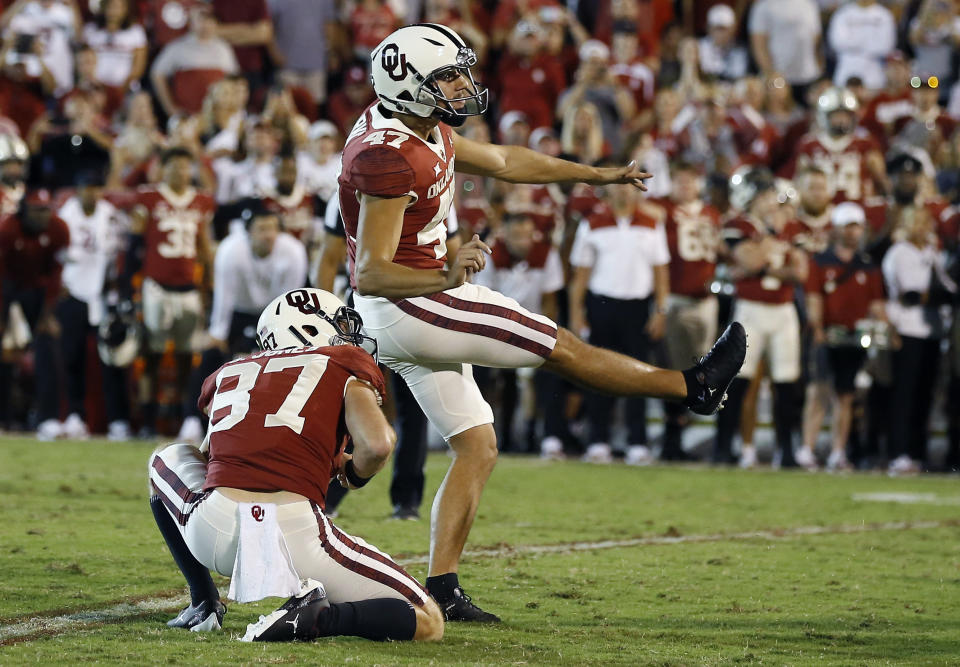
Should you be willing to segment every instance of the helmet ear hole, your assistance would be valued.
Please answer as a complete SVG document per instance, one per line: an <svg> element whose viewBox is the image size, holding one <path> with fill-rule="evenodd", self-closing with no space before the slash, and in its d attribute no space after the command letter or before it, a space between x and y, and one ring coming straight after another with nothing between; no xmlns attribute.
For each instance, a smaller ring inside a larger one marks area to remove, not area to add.
<svg viewBox="0 0 960 667"><path fill-rule="evenodd" d="M301 327L306 334L313 338L317 336L319 332L317 328L312 325L306 324Z"/></svg>

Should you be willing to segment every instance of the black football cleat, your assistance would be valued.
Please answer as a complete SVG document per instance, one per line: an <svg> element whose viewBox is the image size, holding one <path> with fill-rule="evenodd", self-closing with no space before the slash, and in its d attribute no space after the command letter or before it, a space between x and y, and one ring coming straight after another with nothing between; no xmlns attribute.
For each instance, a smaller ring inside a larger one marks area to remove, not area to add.
<svg viewBox="0 0 960 667"><path fill-rule="evenodd" d="M694 367L684 372L689 387L694 386L695 390L688 395L684 403L691 411L703 415L709 415L719 411L726 399L726 391L739 372L744 362L747 343L745 331L739 322L732 322L716 342L708 353L698 361Z"/></svg>
<svg viewBox="0 0 960 667"><path fill-rule="evenodd" d="M457 586L448 600L437 600L446 621L457 621L483 623L498 623L502 621L495 615L481 609L473 603L470 597L463 591L462 587Z"/></svg>
<svg viewBox="0 0 960 667"><path fill-rule="evenodd" d="M181 611L177 617L167 622L167 627L187 629L194 632L221 631L226 608L219 600L205 600L195 606L191 604Z"/></svg>
<svg viewBox="0 0 960 667"><path fill-rule="evenodd" d="M257 622L249 624L245 634L240 640L245 642L292 641L296 640L307 641L317 638L316 621L321 612L330 607L323 585L310 578L298 594L290 598L277 610L266 616L261 616Z"/></svg>

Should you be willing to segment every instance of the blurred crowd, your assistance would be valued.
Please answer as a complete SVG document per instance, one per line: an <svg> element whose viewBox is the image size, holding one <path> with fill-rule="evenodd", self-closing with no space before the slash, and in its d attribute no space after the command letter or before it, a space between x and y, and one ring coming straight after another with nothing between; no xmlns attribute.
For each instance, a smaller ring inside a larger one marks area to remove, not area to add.
<svg viewBox="0 0 960 667"><path fill-rule="evenodd" d="M0 427L33 430L44 440L103 432L118 440L161 433L199 441L206 428L195 408L201 378L231 356L254 349L256 315L276 294L307 284L343 292L345 246L336 195L340 151L353 123L375 98L368 75L369 52L395 28L423 20L456 29L480 56L475 78L491 90L491 112L459 129L469 138L511 144L593 165L636 162L654 175L645 194L627 186L526 186L458 176L452 236L478 234L494 247L487 269L473 277L596 342L657 364L681 369L708 349L721 325L733 317L744 323L750 342L746 364L717 420L702 424L671 404L648 412L649 401L631 400L622 408L540 372L475 370L498 414L498 437L504 450L638 464L701 457L717 463L759 464L754 432L768 402L774 436L774 465L836 470L878 467L899 473L960 467L960 318L952 318L958 302L960 221L960 3L952 0L307 0L15 0L0 14L0 275L3 289ZM947 449L932 457L928 446L933 415L943 415Z"/></svg>

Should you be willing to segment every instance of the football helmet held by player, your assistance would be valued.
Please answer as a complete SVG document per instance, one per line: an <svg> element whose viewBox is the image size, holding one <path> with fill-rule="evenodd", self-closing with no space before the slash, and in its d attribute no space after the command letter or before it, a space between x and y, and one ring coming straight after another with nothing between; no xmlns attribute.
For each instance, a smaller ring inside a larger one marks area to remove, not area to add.
<svg viewBox="0 0 960 667"><path fill-rule="evenodd" d="M470 70L477 62L476 54L456 32L442 25L425 23L407 26L397 30L382 41L371 53L371 77L374 90L383 106L390 111L427 118L432 116L449 125L461 126L469 116L484 114L488 104L488 90L475 82ZM463 97L446 98L437 81L462 75L468 83L471 93Z"/></svg>
<svg viewBox="0 0 960 667"><path fill-rule="evenodd" d="M121 301L113 305L108 306L106 315L98 328L97 335L97 347L99 356L105 365L122 368L128 366L133 362L140 350L140 331L133 304L128 301Z"/></svg>
<svg viewBox="0 0 960 667"><path fill-rule="evenodd" d="M362 333L362 319L356 310L347 306L332 293L316 288L301 288L286 292L273 300L262 312L257 325L257 343L263 350L270 350L296 347L338 345L353 345L362 348L377 359L377 345L375 339Z"/></svg>
<svg viewBox="0 0 960 667"><path fill-rule="evenodd" d="M730 178L729 191L729 198L731 206L738 211L747 211L757 195L767 190L776 189L776 184L773 175L766 167L745 166L736 170Z"/></svg>

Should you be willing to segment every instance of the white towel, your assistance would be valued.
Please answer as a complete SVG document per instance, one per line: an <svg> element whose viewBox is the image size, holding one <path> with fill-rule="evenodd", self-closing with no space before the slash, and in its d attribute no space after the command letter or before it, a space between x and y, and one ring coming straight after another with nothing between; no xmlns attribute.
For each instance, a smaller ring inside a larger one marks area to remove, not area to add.
<svg viewBox="0 0 960 667"><path fill-rule="evenodd" d="M240 518L240 532L236 557L228 597L239 602L257 601L267 597L289 597L299 592L301 585L299 576L295 570L277 520L277 506L272 503L238 503Z"/></svg>

